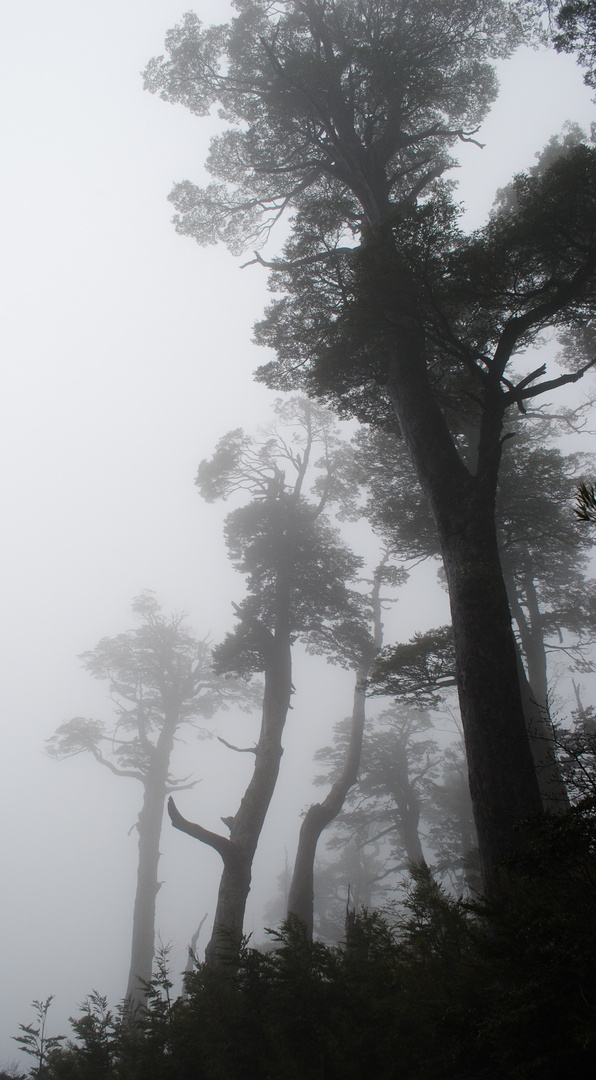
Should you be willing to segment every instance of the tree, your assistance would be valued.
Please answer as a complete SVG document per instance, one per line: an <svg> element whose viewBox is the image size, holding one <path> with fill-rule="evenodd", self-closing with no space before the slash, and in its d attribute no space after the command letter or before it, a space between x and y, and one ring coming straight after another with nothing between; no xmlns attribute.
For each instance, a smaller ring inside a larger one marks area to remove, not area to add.
<svg viewBox="0 0 596 1080"><path fill-rule="evenodd" d="M333 500L350 494L342 488L342 463L348 451L335 436L331 414L306 400L294 398L275 406L277 424L260 439L250 438L237 429L220 440L212 460L201 462L196 483L205 499L226 498L239 491L248 492L252 499L229 514L224 531L232 562L247 578L247 596L235 608L239 625L214 652L218 670L245 676L261 671L265 678L260 734L256 746L230 749L254 755L254 770L236 815L222 819L229 830L229 837L212 832L183 818L171 798L168 807L173 825L216 850L222 858L223 866L212 937L206 949L207 964L225 974L236 970L254 855L278 777L282 751L282 737L294 688L292 682L292 644L299 639L309 648L348 665L356 652L364 653L368 636L362 615L362 598L346 584L355 577L361 562L341 541L323 511Z"/></svg>
<svg viewBox="0 0 596 1080"><path fill-rule="evenodd" d="M559 2L555 20L558 31L553 34L554 45L558 52L577 53L578 64L587 69L583 78L587 85L596 88L596 11L591 0L572 0L572 2Z"/></svg>
<svg viewBox="0 0 596 1080"><path fill-rule="evenodd" d="M320 802L312 804L307 811L301 826L294 868L288 898L287 913L300 919L306 930L307 938L312 939L314 916L314 868L317 846L322 833L339 814L350 789L357 781L362 749L366 710L367 681L376 651L381 647L383 634L381 590L383 583L402 584L407 578L406 572L388 564L390 551L386 551L374 574L370 598L370 611L373 627L372 639L365 642L366 649L356 657L357 667L349 739L342 765L326 797Z"/></svg>
<svg viewBox="0 0 596 1080"><path fill-rule="evenodd" d="M218 181L202 192L188 181L174 189L177 229L203 243L224 239L234 250L263 241L286 208L295 211L283 258L271 262L274 289L283 293L258 329L258 339L278 354L260 375L273 388L300 387L362 417L380 418L392 408L435 522L449 590L456 650L459 693L485 888L494 897L503 891L498 866L524 839L516 823L540 811L541 799L527 737L515 644L495 528L495 500L507 410L581 377L594 361L579 362L572 371L545 380L545 365L516 378L510 363L545 327L585 323L593 304L596 269L596 151L576 146L539 175L517 176L508 203L470 238L460 232L448 184L436 181L450 165L448 150L458 139L469 139L488 107L497 87L489 58L506 54L523 38L516 5L469 0L407 3L336 0L291 0L273 9L259 0L240 0L238 17L228 26L203 30L193 15L167 36L169 59L158 58L146 69L147 88L202 115L218 100L229 129L214 141L207 165ZM465 398L479 433L470 462L459 448L458 408Z"/></svg>
<svg viewBox="0 0 596 1080"><path fill-rule="evenodd" d="M34 1000L32 1004L35 1010L37 1025L18 1025L22 1035L13 1037L23 1052L35 1059L36 1064L30 1075L38 1080L42 1080L49 1075L48 1068L48 1059L54 1051L58 1049L64 1038L64 1036L47 1036L47 1016L54 995L50 995L45 1001Z"/></svg>
<svg viewBox="0 0 596 1080"><path fill-rule="evenodd" d="M510 417L500 470L496 508L498 542L510 606L515 621L521 682L528 729L545 809L557 811L568 805L556 759L552 728L549 719L549 680L553 679L552 659L564 658L581 671L592 664L593 632L595 609L594 582L587 577L592 537L576 526L568 510L578 471L585 471L591 459L584 454L563 454L555 442L565 435L581 431L585 406L571 412L565 408L554 418L533 414L530 425L517 423ZM439 548L430 513L416 487L413 470L400 441L389 430L365 429L359 433L359 475L368 490L366 513L383 536L388 536L413 558L435 557ZM377 662L374 679L384 681L388 693L420 693L440 677L443 663L447 679L455 673L455 655L451 641L449 655L436 648L441 644L424 634L421 641L386 649ZM473 427L462 442L469 456L475 435ZM445 645L449 644L449 628L445 628Z"/></svg>
<svg viewBox="0 0 596 1080"><path fill-rule="evenodd" d="M94 678L108 683L117 720L115 729L109 732L101 721L78 717L63 723L48 741L48 752L58 760L86 752L115 775L140 781L143 789L143 800L137 823L139 850L130 968L126 996L134 1003L143 1002L146 986L150 982L155 944L155 907L160 884L158 880L159 849L165 801L171 792L194 786L196 781L175 778L170 771L171 756L181 728L191 726L201 739L207 734L197 723L234 704L244 709L253 707L254 697L244 683L215 675L208 642L195 640L182 614L164 615L154 595L147 591L134 599L132 608L140 625L113 638L103 638L94 649L82 654L83 666Z"/></svg>

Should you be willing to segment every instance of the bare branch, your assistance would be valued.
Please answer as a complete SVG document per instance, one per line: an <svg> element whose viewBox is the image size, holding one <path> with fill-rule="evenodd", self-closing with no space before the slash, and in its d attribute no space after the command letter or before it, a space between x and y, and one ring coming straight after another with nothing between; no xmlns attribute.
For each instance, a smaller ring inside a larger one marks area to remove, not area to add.
<svg viewBox="0 0 596 1080"><path fill-rule="evenodd" d="M219 741L228 748L237 752L242 753L248 753L257 754L257 746L242 748L238 747L230 743L221 736L216 736Z"/></svg>
<svg viewBox="0 0 596 1080"><path fill-rule="evenodd" d="M532 387L526 387L530 376L526 377L518 386L504 395L504 398L507 403L520 402L526 399L534 397L564 385L575 383L581 379L586 372L596 364L596 357L580 368L577 372L565 374ZM536 378L540 371L536 371L531 377Z"/></svg>
<svg viewBox="0 0 596 1080"><path fill-rule="evenodd" d="M168 813L173 826L180 831L184 832L216 850L221 856L224 861L228 858L234 847L231 840L204 828L197 824L190 822L180 814L171 795L167 805Z"/></svg>

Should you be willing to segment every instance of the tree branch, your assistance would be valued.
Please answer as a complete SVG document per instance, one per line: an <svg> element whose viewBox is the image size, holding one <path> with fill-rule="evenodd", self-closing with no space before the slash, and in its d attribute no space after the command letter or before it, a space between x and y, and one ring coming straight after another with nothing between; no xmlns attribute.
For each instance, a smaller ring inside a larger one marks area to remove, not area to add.
<svg viewBox="0 0 596 1080"><path fill-rule="evenodd" d="M144 774L138 771L121 769L108 759L106 759L96 747L89 747L87 748L98 762L106 767L116 775L138 779L139 781L144 782L146 778Z"/></svg>
<svg viewBox="0 0 596 1080"><path fill-rule="evenodd" d="M173 826L180 831L184 832L216 850L225 862L234 847L231 840L204 828L197 824L190 822L180 814L171 795L167 805L168 813Z"/></svg>
<svg viewBox="0 0 596 1080"><path fill-rule="evenodd" d="M528 382L540 375L545 368L539 369L531 375L526 377L523 381L503 396L506 403L521 402L526 399L534 397L564 385L577 382L591 368L596 364L596 356L576 372L563 375L532 387L527 387Z"/></svg>
<svg viewBox="0 0 596 1080"><path fill-rule="evenodd" d="M228 748L237 752L242 753L248 753L257 754L257 748L256 746L244 748L240 748L230 743L222 737L216 736L219 741Z"/></svg>

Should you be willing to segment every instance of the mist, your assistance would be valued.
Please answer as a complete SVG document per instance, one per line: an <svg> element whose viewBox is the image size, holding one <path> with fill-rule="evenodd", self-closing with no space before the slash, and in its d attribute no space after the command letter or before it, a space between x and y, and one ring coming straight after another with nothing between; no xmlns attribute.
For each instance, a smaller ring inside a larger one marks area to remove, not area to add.
<svg viewBox="0 0 596 1080"><path fill-rule="evenodd" d="M100 641L133 628L132 598L151 589L167 612L184 611L196 636L218 643L234 625L233 604L244 596L244 581L231 567L221 533L229 505L203 503L194 485L197 468L225 432L240 427L251 433L269 422L275 394L252 379L264 353L252 343L252 326L270 300L265 270L230 255L221 245L203 248L175 234L168 194L176 180L205 181L204 160L219 117L198 118L143 92L140 73L184 10L171 0L36 1L4 8L1 18L4 167L2 175L2 392L3 622L1 695L4 733L1 791L3 811L2 1000L0 1007L0 1064L20 1060L12 1037L30 1018L30 1001L52 995L51 1032L66 1031L68 1017L93 988L117 1002L126 988L136 870L139 785L108 774L86 754L58 763L45 754L45 742L62 722L78 715L114 723L108 687L88 677L77 657ZM498 190L533 159L569 119L590 131L594 104L573 57L526 49L498 66L502 92L476 139L459 150L458 197L466 204L465 228L483 225ZM280 778L254 863L245 930L259 943L284 863L294 859L301 813L319 795L313 754L332 739L334 725L352 710L353 674L297 648L294 663L294 695L285 733ZM191 937L204 914L209 915L197 948L204 949L215 907L221 865L216 854L171 828L166 818L162 835L157 924L179 986ZM208 828L221 829L220 817L235 813L251 768L250 755L233 755L215 736L245 747L258 736L259 717L232 710L207 723L214 737L200 742L189 733L175 749L178 770L201 781L178 798L181 812ZM416 567L385 619L387 640L400 641L449 621L447 597L433 559ZM370 572L379 545L364 525L347 525L346 534ZM229 5L211 0L199 12L206 23L227 21ZM572 707L571 677L563 666L558 688L560 712ZM569 451L594 452L593 434L567 440ZM456 729L455 701L444 717L448 741ZM572 404L585 396L584 387L567 393ZM583 679L588 706L594 682ZM349 439L356 425L341 425Z"/></svg>

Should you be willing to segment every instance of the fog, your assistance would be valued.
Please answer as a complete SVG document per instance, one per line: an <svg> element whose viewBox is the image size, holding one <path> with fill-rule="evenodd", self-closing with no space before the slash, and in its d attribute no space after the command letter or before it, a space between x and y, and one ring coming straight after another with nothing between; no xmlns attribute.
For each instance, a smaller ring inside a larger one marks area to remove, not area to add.
<svg viewBox="0 0 596 1080"><path fill-rule="evenodd" d="M202 503L193 485L197 466L224 432L240 425L250 431L267 420L274 395L252 381L252 372L264 358L251 342L251 326L267 302L266 273L219 248L203 249L174 233L167 195L175 180L203 178L202 163L218 118L200 120L143 92L140 72L185 8L172 0L32 0L26 5L4 5L1 17L3 169L0 181L2 232L2 505L4 517L2 573L2 900L0 1063L18 1059L11 1037L30 1018L30 1000L56 994L50 1029L64 1031L67 1017L93 987L117 1002L126 984L136 867L136 821L141 785L116 778L84 756L57 764L43 753L45 741L62 721L78 715L111 720L107 690L81 670L78 653L134 625L129 603L143 589L153 589L166 610L185 610L196 635L218 641L233 624L232 601L242 596L242 581L229 566L221 535L226 508ZM568 119L590 128L594 105L572 58L526 51L500 67L502 95L478 137L485 147L463 146L458 177L470 229L484 221L497 189L523 168ZM312 796L313 754L351 707L352 677L299 653L278 790L255 865L246 929L261 935L263 903L273 894L286 857L293 859L301 812ZM157 924L163 941L172 943L172 970L182 970L189 939L205 911L213 915L220 864L218 855L165 825ZM179 795L180 811L212 829L236 809L253 762L249 755L233 755L217 742L193 742L176 749L180 770L203 779L196 789ZM432 565L417 569L388 622L396 639L447 621L447 600ZM250 743L259 719L231 714L216 718L211 727L233 742ZM199 12L206 21L224 21L230 9L218 0L204 1ZM375 557L365 528L353 533L365 557Z"/></svg>

